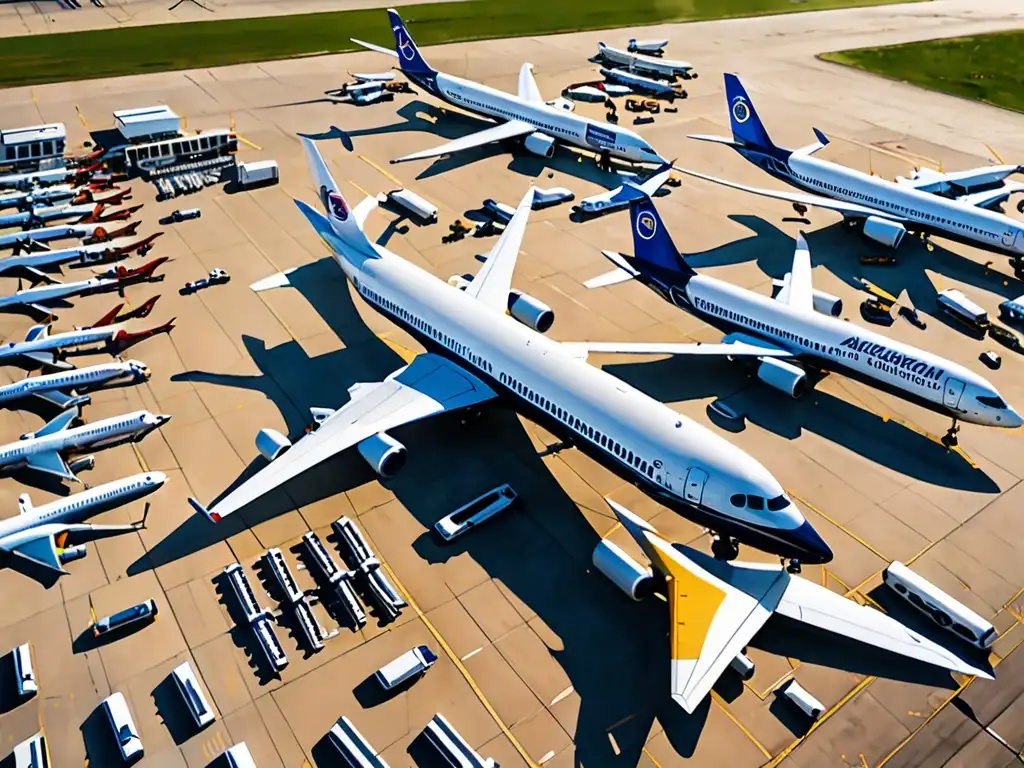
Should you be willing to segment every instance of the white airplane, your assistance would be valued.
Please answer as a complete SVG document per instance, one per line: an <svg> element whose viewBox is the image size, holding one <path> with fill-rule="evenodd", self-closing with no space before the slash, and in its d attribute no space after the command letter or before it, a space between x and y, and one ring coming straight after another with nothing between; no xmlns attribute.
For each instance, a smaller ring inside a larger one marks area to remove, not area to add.
<svg viewBox="0 0 1024 768"><path fill-rule="evenodd" d="M672 303L727 333L722 343L657 344L605 343L585 344L586 351L615 353L731 356L732 344L758 345L777 354L758 363L757 374L760 380L796 399L814 383L807 371L830 370L839 372L953 418L953 424L944 441L955 445L956 420L988 426L1018 428L1023 419L985 378L956 363L838 318L842 300L813 288L810 254L802 234L798 238L792 267L775 299L693 271L678 251L651 198L643 196L629 204L635 254L631 257L608 251L602 253L619 268L585 283L593 288L636 279Z"/></svg>
<svg viewBox="0 0 1024 768"><path fill-rule="evenodd" d="M831 561L832 552L769 472L760 463L718 435L574 355L567 347L535 330L551 323L551 309L512 289L511 282L533 195L529 189L477 276L461 291L367 239L361 225L376 203L372 196L350 210L313 141L302 139L326 217L299 201L297 205L332 251L336 260L361 297L385 316L414 335L429 350L380 382L358 384L350 388L351 401L339 409L312 409L319 428L293 444L275 430L262 430L256 444L270 463L207 509L193 499L193 506L216 522L339 452L354 446L380 477L389 477L403 465L407 449L387 431L435 415L501 400L643 490L661 504L711 529L791 560L790 566ZM255 291L289 284L287 274L279 274L253 285ZM763 500L760 511L730 503L735 494Z"/></svg>
<svg viewBox="0 0 1024 768"><path fill-rule="evenodd" d="M30 189L37 186L43 186L68 182L77 185L86 181L102 168L102 163L95 163L88 166L63 166L51 169L0 175L0 189ZM97 157L99 153L94 153L93 157Z"/></svg>
<svg viewBox="0 0 1024 768"><path fill-rule="evenodd" d="M433 70L425 61L397 12L390 8L388 12L396 42L396 50L353 39L356 44L397 58L401 72L411 81L439 99L466 110L501 122L497 125L451 141L434 149L414 153L391 162L395 163L435 157L485 145L497 141L522 138L524 147L534 155L552 157L556 142L573 145L609 157L623 158L635 163L664 164L664 159L641 137L632 131L612 124L583 117L545 103L532 73L532 64L526 63L520 69L518 95L513 95L467 80Z"/></svg>
<svg viewBox="0 0 1024 768"><path fill-rule="evenodd" d="M132 442L139 442L147 435L170 420L171 416L139 411L74 427L69 426L78 416L77 411L73 409L61 413L37 431L22 435L18 442L0 446L0 468L9 471L29 469L55 476L68 481L80 482L75 472L92 465L92 457L80 459L69 466L64 457L90 450L98 450Z"/></svg>
<svg viewBox="0 0 1024 768"><path fill-rule="evenodd" d="M1024 224L992 208L1024 188L1024 184L1002 184L1009 175L1021 171L1021 166L993 166L947 174L921 169L909 178L899 177L894 182L812 156L829 143L827 137L815 128L816 143L794 150L777 147L770 139L740 81L734 74L724 75L733 137L694 135L689 138L725 144L772 175L803 191L797 193L752 187L681 168L687 174L733 188L791 202L801 216L810 205L840 212L846 221L861 222L864 236L887 247L898 247L907 231L933 234L1009 256L1018 278L1024 280Z"/></svg>
<svg viewBox="0 0 1024 768"><path fill-rule="evenodd" d="M22 209L44 204L52 204L62 201L69 201L74 204L105 202L106 195L97 195L98 190L104 185L84 185L59 184L45 187L33 187L26 189L0 192L0 209L15 207ZM114 188L109 191L114 195L119 193L118 189Z"/></svg>
<svg viewBox="0 0 1024 768"><path fill-rule="evenodd" d="M623 209L629 206L630 201L644 195L653 196L669 179L672 169L671 164L666 164L653 173L649 178L638 185L627 183L608 191L582 199L575 208L584 216L593 216Z"/></svg>
<svg viewBox="0 0 1024 768"><path fill-rule="evenodd" d="M28 493L18 497L19 514L0 521L0 560L16 566L31 565L38 566L60 575L66 575L65 564L85 557L87 553L86 541L139 530L145 526L145 515L141 522L128 525L102 525L88 524L83 521L103 512L114 509L142 498L160 489L167 480L166 475L160 472L148 472L101 485L37 507L33 507Z"/></svg>
<svg viewBox="0 0 1024 768"><path fill-rule="evenodd" d="M134 359L101 364L70 371L64 371L38 376L28 376L16 382L0 387L0 405L12 403L27 398L36 397L63 410L83 406L91 402L90 392L109 384L128 383L134 384L146 381L151 377L151 370L144 364Z"/></svg>
<svg viewBox="0 0 1024 768"><path fill-rule="evenodd" d="M141 208L143 204L106 213L106 208L110 205L119 204L118 194L107 202L76 204L61 204L49 206L34 206L28 210L20 211L14 213L0 214L0 228L9 228L18 226L28 229L39 227L47 223L64 219L70 219L77 223L87 224L126 220Z"/></svg>
<svg viewBox="0 0 1024 768"><path fill-rule="evenodd" d="M723 563L697 550L667 540L654 527L612 500L606 499L625 530L639 545L663 581L670 612L671 696L686 712L693 713L728 666L774 614L821 632L955 672L993 680L993 674L972 664L878 610L857 603L811 581L792 576L779 566L746 562ZM630 574L635 574L637 563L629 558Z"/></svg>
<svg viewBox="0 0 1024 768"><path fill-rule="evenodd" d="M13 247L16 253L48 249L45 243L52 240L78 238L85 243L102 242L121 237L134 236L141 222L135 221L115 230L104 223L82 223L57 225L50 227L6 233L0 233L0 247Z"/></svg>
<svg viewBox="0 0 1024 768"><path fill-rule="evenodd" d="M105 263L122 259L136 252L143 256L149 251L154 240L163 233L158 232L145 238L138 239L122 238L113 241L84 244L64 249L54 250L31 251L0 258L0 276L11 276L26 277L35 283L53 281L43 270L55 268L59 270L65 265L80 266Z"/></svg>
<svg viewBox="0 0 1024 768"><path fill-rule="evenodd" d="M671 60L615 48L598 42L598 57L611 63L625 67L630 70L646 72L671 79L680 76L687 80L696 76L693 65L688 62Z"/></svg>
<svg viewBox="0 0 1024 768"><path fill-rule="evenodd" d="M30 328L23 342L9 342L0 346L0 365L17 364L30 371L40 368L51 370L73 370L74 366L65 359L70 353L85 354L96 352L106 352L112 355L119 355L132 346L152 336L173 330L174 318L161 326L141 331L129 331L124 323L115 323L113 319L122 305L118 306L93 326L50 335L50 325L37 325ZM151 305L154 299L146 303Z"/></svg>

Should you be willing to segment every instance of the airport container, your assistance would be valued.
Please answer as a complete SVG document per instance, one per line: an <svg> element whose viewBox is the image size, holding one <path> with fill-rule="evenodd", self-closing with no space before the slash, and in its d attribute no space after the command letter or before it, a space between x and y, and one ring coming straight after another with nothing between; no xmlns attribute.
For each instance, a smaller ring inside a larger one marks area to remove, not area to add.
<svg viewBox="0 0 1024 768"><path fill-rule="evenodd" d="M579 101L595 103L601 103L607 98L607 94L602 90L594 86L588 85L583 85L567 89L564 93L565 96L575 101Z"/></svg>
<svg viewBox="0 0 1024 768"><path fill-rule="evenodd" d="M418 195L406 189L399 189L387 193L387 199L394 205L407 212L420 221L427 224L436 223L438 216L437 207Z"/></svg>
<svg viewBox="0 0 1024 768"><path fill-rule="evenodd" d="M755 672L755 666L752 660L743 653L739 653L734 657L730 663L730 667L740 676L742 680L747 681L751 679Z"/></svg>
<svg viewBox="0 0 1024 768"><path fill-rule="evenodd" d="M342 716L331 728L328 733L329 741L340 753L350 768L390 768L388 764L367 741L346 716Z"/></svg>
<svg viewBox="0 0 1024 768"><path fill-rule="evenodd" d="M206 699L189 662L185 661L172 670L171 676L198 730L204 728L215 720L215 714Z"/></svg>
<svg viewBox="0 0 1024 768"><path fill-rule="evenodd" d="M255 595L249 584L242 566L238 562L225 567L224 572L238 601L247 621L251 623L263 613L263 609L259 605Z"/></svg>
<svg viewBox="0 0 1024 768"><path fill-rule="evenodd" d="M782 690L781 695L790 701L810 718L815 721L824 713L825 709L824 705L799 684L796 680L790 680Z"/></svg>
<svg viewBox="0 0 1024 768"><path fill-rule="evenodd" d="M639 601L650 592L653 586L651 569L642 566L611 541L603 540L593 549L592 560L594 566L622 591L635 601Z"/></svg>
<svg viewBox="0 0 1024 768"><path fill-rule="evenodd" d="M252 623L252 628L261 647L272 668L279 673L288 665L288 660L283 648L279 641L273 628L273 618L268 610L255 619Z"/></svg>
<svg viewBox="0 0 1024 768"><path fill-rule="evenodd" d="M883 572L883 580L885 584L940 626L979 648L988 649L998 637L992 624L899 561L893 561Z"/></svg>
<svg viewBox="0 0 1024 768"><path fill-rule="evenodd" d="M305 596L303 591L298 586L280 549L271 547L267 552L265 557L270 571L285 596L286 602L293 604L302 600Z"/></svg>
<svg viewBox="0 0 1024 768"><path fill-rule="evenodd" d="M990 324L987 313L984 309L970 299L962 292L956 289L947 289L940 292L937 297L937 304L943 311L974 329L979 330L986 330Z"/></svg>
<svg viewBox="0 0 1024 768"><path fill-rule="evenodd" d="M241 742L232 746L224 753L226 765L230 768L256 768L256 764L245 742Z"/></svg>
<svg viewBox="0 0 1024 768"><path fill-rule="evenodd" d="M346 562L353 568L358 568L367 561L374 558L374 554L357 525L348 516L340 518L332 523L332 529L344 546Z"/></svg>
<svg viewBox="0 0 1024 768"><path fill-rule="evenodd" d="M439 712L433 717L424 730L424 734L429 741L452 768L501 768L492 758L484 758L474 751L466 741Z"/></svg>
<svg viewBox="0 0 1024 768"><path fill-rule="evenodd" d="M120 110L113 112L115 127L128 142L135 142L141 139L163 138L182 135L182 119L166 105L155 105L157 106Z"/></svg>
<svg viewBox="0 0 1024 768"><path fill-rule="evenodd" d="M140 622L156 618L158 613L158 606L152 598L137 605L96 621L93 626L93 632L96 637L131 625Z"/></svg>
<svg viewBox="0 0 1024 768"><path fill-rule="evenodd" d="M52 765L46 741L41 731L15 746L13 750L13 768L48 768Z"/></svg>
<svg viewBox="0 0 1024 768"><path fill-rule="evenodd" d="M419 645L376 671L375 676L385 690L390 690L404 682L423 673L436 662L437 658L426 645Z"/></svg>
<svg viewBox="0 0 1024 768"><path fill-rule="evenodd" d="M137 731L129 710L126 700L121 692L115 692L104 700L101 705L115 736L122 759L126 762L130 762L142 757L144 753L143 745Z"/></svg>
<svg viewBox="0 0 1024 768"><path fill-rule="evenodd" d="M476 498L440 520L435 525L435 529L446 541L450 541L472 528L477 526L511 506L518 498L516 492L507 484L503 484Z"/></svg>
<svg viewBox="0 0 1024 768"><path fill-rule="evenodd" d="M257 186L274 184L279 181L279 167L275 160L265 160L237 164L237 177L238 185L243 189Z"/></svg>
<svg viewBox="0 0 1024 768"><path fill-rule="evenodd" d="M30 643L25 643L15 648L12 653L14 663L16 683L19 695L24 698L34 696L38 691L38 686L34 671Z"/></svg>

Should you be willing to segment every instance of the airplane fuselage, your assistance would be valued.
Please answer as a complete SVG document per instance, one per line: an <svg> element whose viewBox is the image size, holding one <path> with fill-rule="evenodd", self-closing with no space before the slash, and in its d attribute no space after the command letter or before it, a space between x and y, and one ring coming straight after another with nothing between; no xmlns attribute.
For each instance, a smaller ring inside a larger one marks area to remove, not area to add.
<svg viewBox="0 0 1024 768"><path fill-rule="evenodd" d="M84 238L93 235L97 229L103 229L104 225L93 223L87 224L74 224L60 225L32 230L19 231L0 234L0 247L11 246L28 241L40 243L60 239L77 237Z"/></svg>
<svg viewBox="0 0 1024 768"><path fill-rule="evenodd" d="M0 404L31 396L58 390L85 392L122 379L135 380L143 380L148 374L148 370L142 364L135 361L128 361L102 364L75 370L25 378L0 388Z"/></svg>
<svg viewBox="0 0 1024 768"><path fill-rule="evenodd" d="M119 284L118 279L97 278L81 281L36 287L20 290L8 296L0 297L0 310L15 307L61 299L68 296L83 296L117 288Z"/></svg>

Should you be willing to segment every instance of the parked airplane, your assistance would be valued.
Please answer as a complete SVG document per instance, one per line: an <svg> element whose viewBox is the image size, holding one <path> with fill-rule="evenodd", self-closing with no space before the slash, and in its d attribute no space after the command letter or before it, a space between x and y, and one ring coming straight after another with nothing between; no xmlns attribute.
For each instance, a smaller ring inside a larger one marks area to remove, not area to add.
<svg viewBox="0 0 1024 768"><path fill-rule="evenodd" d="M907 627L881 611L860 604L812 581L789 575L780 566L758 563L723 563L698 550L668 540L651 525L613 501L606 499L625 530L638 544L663 582L670 612L671 696L688 713L694 712L729 665L775 613L809 629L817 635L833 635L847 643L851 641L951 671L993 680L993 675ZM629 568L632 584L618 584L634 599L639 599L635 575L642 568L622 551L608 547L605 551Z"/></svg>
<svg viewBox="0 0 1024 768"><path fill-rule="evenodd" d="M65 359L72 352L83 355L99 352L106 352L112 355L119 355L132 346L152 336L171 332L175 318L160 326L142 331L128 331L122 323L114 323L113 318L123 305L119 305L93 326L51 335L49 325L36 325L29 330L24 342L10 342L0 346L0 365L15 364L29 370L43 369L52 370L71 370L75 367Z"/></svg>
<svg viewBox="0 0 1024 768"><path fill-rule="evenodd" d="M168 257L160 257L140 267L133 269L126 269L123 265L119 265L106 274L80 281L65 283L51 281L51 284L19 290L10 295L0 297L0 312L21 311L38 320L53 316L54 308L67 308L72 306L67 298L116 291L123 294L126 287L142 282L163 281L164 275L154 276L155 270L168 260Z"/></svg>
<svg viewBox="0 0 1024 768"><path fill-rule="evenodd" d="M102 170L102 163L95 163L88 166L62 166L57 168L27 172L0 175L0 189L29 189L35 186L43 186L67 182L76 185L87 182L97 171Z"/></svg>
<svg viewBox="0 0 1024 768"><path fill-rule="evenodd" d="M70 219L77 223L96 223L127 220L144 205L139 205L107 212L108 205L117 204L119 200L94 204L88 203L78 205L64 204L49 206L34 206L28 210L5 214L0 214L0 228L9 228L19 226L28 229L39 227L47 223L64 219Z"/></svg>
<svg viewBox="0 0 1024 768"><path fill-rule="evenodd" d="M77 410L71 409L62 412L37 431L22 435L18 442L0 446L0 470L12 471L25 468L56 476L69 481L80 482L75 473L92 465L92 457L76 460L70 467L64 457L88 451L105 449L130 442L138 442L171 419L170 415L154 414L148 411L139 411L93 422L76 427L69 426L78 416Z"/></svg>
<svg viewBox="0 0 1024 768"><path fill-rule="evenodd" d="M1024 185L1001 183L1010 175L1021 170L1021 166L991 166L948 174L921 170L909 178L899 177L893 182L812 156L830 141L815 128L816 143L794 150L777 147L770 139L740 81L734 74L724 75L733 137L694 135L689 138L725 144L773 176L811 194L789 192L752 187L681 168L687 174L733 188L791 202L798 213L803 216L810 205L837 211L849 222L860 222L864 236L885 246L897 248L908 231L941 236L1009 256L1017 277L1024 280L1024 224L991 208L999 205L1015 192L1024 190Z"/></svg>
<svg viewBox="0 0 1024 768"><path fill-rule="evenodd" d="M228 493L208 510L193 499L193 506L217 521L335 454L353 446L381 477L391 476L404 463L406 448L386 431L439 413L474 408L498 398L643 490L661 504L720 533L792 560L789 567L831 561L832 552L763 465L719 436L614 377L577 359L566 347L536 331L551 324L552 310L531 297L512 290L511 283L534 192L528 191L476 277L461 291L367 239L361 224L377 202L371 196L350 210L313 141L302 139L327 217L298 201L297 205L330 248L347 278L370 305L421 341L429 351L380 382L357 384L350 389L351 401L338 410L313 409L319 428L292 445L281 433L264 429L257 437L257 447L272 462ZM255 284L255 291L288 284L286 273ZM762 501L760 510L730 502L737 494ZM761 348L737 346L738 354L762 354ZM718 551L724 556L735 556L736 544Z"/></svg>
<svg viewBox="0 0 1024 768"><path fill-rule="evenodd" d="M63 224L44 228L0 234L0 247L13 247L15 253L28 252L39 250L49 250L45 243L52 240L75 238L81 239L84 244L109 241L121 237L134 236L141 222L136 221L117 229L110 229L106 223L89 223Z"/></svg>
<svg viewBox="0 0 1024 768"><path fill-rule="evenodd" d="M777 354L757 362L757 376L763 382L797 399L814 383L814 374L822 369L840 372L952 418L953 424L943 441L954 446L958 420L989 426L1014 428L1022 426L1022 418L985 378L949 360L839 319L841 300L813 288L810 254L803 236L798 237L792 268L774 299L694 271L678 251L651 198L643 196L629 204L635 254L631 257L608 251L602 253L619 268L587 283L590 288L636 279L672 303L726 332L723 343L655 344L607 343L581 344L587 351L641 354L712 355L730 357L733 342L761 346Z"/></svg>
<svg viewBox="0 0 1024 768"><path fill-rule="evenodd" d="M0 405L8 405L27 398L36 397L63 410L83 406L91 402L91 396L87 393L101 388L109 384L133 384L147 381L151 375L150 368L135 359L101 364L70 371L62 371L39 376L28 376L14 383L0 387Z"/></svg>
<svg viewBox="0 0 1024 768"><path fill-rule="evenodd" d="M605 45L603 42L598 42L598 57L613 64L625 67L630 70L645 72L672 79L678 76L688 79L696 76L693 65L688 62L672 60L619 49Z"/></svg>
<svg viewBox="0 0 1024 768"><path fill-rule="evenodd" d="M609 82L628 86L631 91L638 93L644 93L660 97L665 97L671 102L679 94L672 83L639 75L627 70L606 68L602 67L599 72Z"/></svg>
<svg viewBox="0 0 1024 768"><path fill-rule="evenodd" d="M145 497L160 489L167 480L166 474L159 472L148 472L97 486L79 493L36 507L32 505L28 493L18 497L19 514L0 521L0 563L18 566L38 566L60 575L68 574L63 565L87 556L86 542L101 538L139 530L145 527L145 514L142 521L128 525L104 525L88 524L84 521L105 511L111 510Z"/></svg>
<svg viewBox="0 0 1024 768"><path fill-rule="evenodd" d="M163 233L157 232L145 238L137 239L122 238L114 241L93 243L88 245L83 244L65 249L34 251L0 258L0 276L26 277L35 284L42 282L55 282L44 270L55 268L59 271L65 264L73 267L105 263L126 258L133 253L146 254L152 246L153 241Z"/></svg>
<svg viewBox="0 0 1024 768"><path fill-rule="evenodd" d="M429 150L414 153L391 162L401 162L437 157L503 140L522 138L524 147L534 155L552 157L556 141L599 153L604 159L615 157L638 163L663 163L664 159L641 137L632 131L609 123L594 120L552 106L544 102L532 73L532 64L526 63L520 69L518 95L513 95L470 81L433 70L425 61L397 12L390 8L388 12L396 42L396 50L353 39L359 45L397 58L401 70L408 79L434 96L463 109L504 122Z"/></svg>
<svg viewBox="0 0 1024 768"><path fill-rule="evenodd" d="M108 198L121 194L119 189L111 189L104 184L89 184L83 185L60 184L44 187L33 187L26 189L0 192L0 209L16 207L22 210L44 204L53 204L64 201L68 201L73 204L108 202ZM98 194L100 190L105 188L109 190L109 194Z"/></svg>
<svg viewBox="0 0 1024 768"><path fill-rule="evenodd" d="M672 168L670 164L664 164L647 179L638 185L627 183L613 189L583 199L574 208L584 216L594 216L626 208L632 200L639 196L648 195L653 196L669 179Z"/></svg>

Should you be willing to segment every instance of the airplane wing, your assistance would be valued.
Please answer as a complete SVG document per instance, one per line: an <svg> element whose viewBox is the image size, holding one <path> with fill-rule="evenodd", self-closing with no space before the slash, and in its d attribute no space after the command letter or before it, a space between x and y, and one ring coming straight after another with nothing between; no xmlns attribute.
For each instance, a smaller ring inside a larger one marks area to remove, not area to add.
<svg viewBox="0 0 1024 768"><path fill-rule="evenodd" d="M653 198L654 196L666 182L671 175L672 167L671 163L666 163L658 169L647 179L639 185L639 189L647 196Z"/></svg>
<svg viewBox="0 0 1024 768"><path fill-rule="evenodd" d="M70 395L60 390L55 389L43 392L33 393L37 397L63 410L69 408L70 405L81 400L81 396Z"/></svg>
<svg viewBox="0 0 1024 768"><path fill-rule="evenodd" d="M53 475L72 482L78 482L78 478L73 474L67 464L57 451L49 451L29 455L26 462L27 468L47 474ZM70 414L72 418L78 415L76 410L68 410L56 418Z"/></svg>
<svg viewBox="0 0 1024 768"><path fill-rule="evenodd" d="M721 343L625 342L563 342L562 347L575 356L584 359L591 353L653 355L727 356L736 357L774 357L779 358L794 357L790 351L777 347L740 341L726 342Z"/></svg>
<svg viewBox="0 0 1024 768"><path fill-rule="evenodd" d="M58 555L56 545L53 534L45 533L36 538L24 542L9 550L4 550L13 558L15 565L33 565L61 575L69 573L62 567Z"/></svg>
<svg viewBox="0 0 1024 768"><path fill-rule="evenodd" d="M367 42L354 38L350 38L350 41L369 50L371 50L391 56L397 59L399 54L393 49Z"/></svg>
<svg viewBox="0 0 1024 768"><path fill-rule="evenodd" d="M813 312L813 291L810 255L806 241L802 233L798 233L791 272L786 276L786 280L783 288L776 297L776 300L793 308L808 313Z"/></svg>
<svg viewBox="0 0 1024 768"><path fill-rule="evenodd" d="M529 123L516 119L490 127L446 143L435 148L414 153L391 161L397 163L437 157L485 145L494 142L523 136L534 132L537 128Z"/></svg>
<svg viewBox="0 0 1024 768"><path fill-rule="evenodd" d="M870 216L874 216L897 222L904 223L905 219L868 206L845 202L810 194L752 187L701 173L676 166L676 170L691 176L743 191L767 197L804 205L828 209L841 213L846 217L857 218L866 218Z"/></svg>
<svg viewBox="0 0 1024 768"><path fill-rule="evenodd" d="M250 503L319 463L377 433L432 416L485 402L496 397L493 391L473 375L442 357L429 353L420 355L381 382L358 385L350 390L352 398L347 404L328 417L317 430L301 438L287 451L236 488L208 510L200 508L215 522Z"/></svg>
<svg viewBox="0 0 1024 768"><path fill-rule="evenodd" d="M479 272L466 289L467 294L503 313L508 309L512 277L530 212L534 194L532 185L524 195L512 218L506 226L495 246L492 248Z"/></svg>
<svg viewBox="0 0 1024 768"><path fill-rule="evenodd" d="M42 437L55 434L68 428L71 422L76 418L78 414L74 412L67 412L59 414L41 428L32 434L35 437Z"/></svg>
<svg viewBox="0 0 1024 768"><path fill-rule="evenodd" d="M970 194L959 197L957 201L963 205L984 208L991 208L1005 201L1013 194L1024 191L1024 184L1012 183L1008 183L998 188Z"/></svg>
<svg viewBox="0 0 1024 768"><path fill-rule="evenodd" d="M544 102L538 87L532 71L533 67L532 63L524 63L520 70L518 84L518 96L524 100L534 102Z"/></svg>

